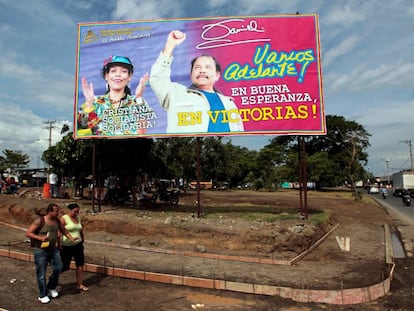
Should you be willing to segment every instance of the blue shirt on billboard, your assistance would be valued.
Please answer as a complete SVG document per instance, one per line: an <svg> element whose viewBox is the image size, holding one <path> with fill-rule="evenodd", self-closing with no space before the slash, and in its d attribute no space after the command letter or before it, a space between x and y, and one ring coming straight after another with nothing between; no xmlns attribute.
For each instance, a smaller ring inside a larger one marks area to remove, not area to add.
<svg viewBox="0 0 414 311"><path fill-rule="evenodd" d="M216 116L213 111L218 111L225 110L224 106L217 93L213 92L208 92L200 90L206 97L210 105L210 110L213 114L213 116ZM223 114L219 113L214 123L210 118L208 129L208 132L229 132L230 130L228 121L224 123L223 122Z"/></svg>

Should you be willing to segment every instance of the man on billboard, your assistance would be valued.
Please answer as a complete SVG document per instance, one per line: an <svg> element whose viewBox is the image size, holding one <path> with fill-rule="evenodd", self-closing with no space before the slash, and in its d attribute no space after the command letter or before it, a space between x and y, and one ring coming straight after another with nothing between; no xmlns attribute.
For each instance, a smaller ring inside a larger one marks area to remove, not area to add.
<svg viewBox="0 0 414 311"><path fill-rule="evenodd" d="M192 85L189 87L171 81L171 65L173 58L173 50L184 41L186 37L185 33L175 30L169 33L165 46L158 58L151 68L150 77L150 85L161 105L167 112L167 133L223 133L243 131L244 129L237 107L232 98L221 94L214 86L220 77L221 69L220 65L214 57L206 54L202 54L191 61L191 79Z"/></svg>

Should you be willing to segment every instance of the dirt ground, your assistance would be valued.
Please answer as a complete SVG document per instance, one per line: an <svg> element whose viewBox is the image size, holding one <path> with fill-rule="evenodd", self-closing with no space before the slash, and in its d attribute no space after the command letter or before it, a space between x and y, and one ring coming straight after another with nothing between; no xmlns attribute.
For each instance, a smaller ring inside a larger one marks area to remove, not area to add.
<svg viewBox="0 0 414 311"><path fill-rule="evenodd" d="M206 277L217 276L236 281L315 289L333 289L363 287L378 283L390 273L385 263L383 223L389 223L392 229L402 225L372 200L355 201L350 193L336 192L308 192L308 215L311 220L323 210L330 220L323 226L315 225L314 221L293 217L283 217L279 220L260 215L253 219L242 215L265 206L275 214L286 214L286 209L298 211L299 193L294 191L263 192L243 191L203 191L201 195L201 217L197 218L196 192L188 192L181 195L179 205L175 207L161 204L137 208L130 205L102 205L99 213L92 213L92 200L78 200L87 240L94 241L99 244L85 243L85 254L89 263L106 263L131 269ZM85 277L85 282L90 288L89 292L79 293L75 290L74 275L72 271L63 273L60 282L61 297L47 306L41 305L36 301L37 289L32 263L0 257L1 270L0 297L0 307L10 310L72 310L75 306L79 310L292 310L412 310L414 260L410 258L396 259L396 270L389 295L364 305L336 306L321 304L306 304L280 298L169 285L118 278L89 273ZM121 246L152 250L185 251L243 256L281 260L289 260L300 254L338 224L336 231L313 251L292 268L276 265L257 266L253 263L225 262L211 263L194 258L173 257L154 252L138 253ZM57 202L66 212L65 205L74 200L39 200L35 189L23 188L19 190L22 196L0 195L0 221L25 229L34 218L34 209L45 208L49 202ZM22 230L0 225L1 247L30 252ZM339 249L334 235L351 237L351 252L344 252ZM115 247L102 247L106 244L115 244Z"/></svg>

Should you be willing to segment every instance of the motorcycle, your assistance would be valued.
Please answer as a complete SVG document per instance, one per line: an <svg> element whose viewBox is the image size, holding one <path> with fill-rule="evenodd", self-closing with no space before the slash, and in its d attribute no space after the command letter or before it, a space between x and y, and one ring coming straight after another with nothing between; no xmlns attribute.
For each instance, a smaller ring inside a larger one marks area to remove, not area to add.
<svg viewBox="0 0 414 311"><path fill-rule="evenodd" d="M383 191L382 194L383 199L386 199L388 195L388 192L387 191Z"/></svg>
<svg viewBox="0 0 414 311"><path fill-rule="evenodd" d="M411 204L411 198L410 194L406 194L402 196L403 205L404 203L406 206L410 206Z"/></svg>
<svg viewBox="0 0 414 311"><path fill-rule="evenodd" d="M158 198L161 201L166 202L172 205L177 205L179 201L179 190L175 189L171 190L163 189L161 189L154 194L153 195L151 199L154 205Z"/></svg>

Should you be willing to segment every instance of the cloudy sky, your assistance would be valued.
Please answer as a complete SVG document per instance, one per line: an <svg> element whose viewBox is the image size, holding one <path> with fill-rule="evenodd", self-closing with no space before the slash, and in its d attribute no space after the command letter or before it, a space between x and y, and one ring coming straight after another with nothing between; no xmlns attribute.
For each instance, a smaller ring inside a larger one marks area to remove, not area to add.
<svg viewBox="0 0 414 311"><path fill-rule="evenodd" d="M375 0L345 0L341 1L321 0L306 1L262 0L202 0L107 0L81 0L75 1L53 0L0 0L0 152L6 149L19 150L31 156L31 166L41 166L40 155L48 146L50 132L53 144L60 140L60 129L64 123L72 124L73 114L77 28L78 23L102 21L137 20L215 16L270 14L319 13L324 93L326 114L339 115L362 124L371 135L370 141L368 169L376 175L384 175L387 170L391 173L410 167L410 142L414 140L414 34L414 2L407 0L381 1ZM241 138L232 137L233 143L257 150L267 144L270 138L254 136Z"/></svg>

